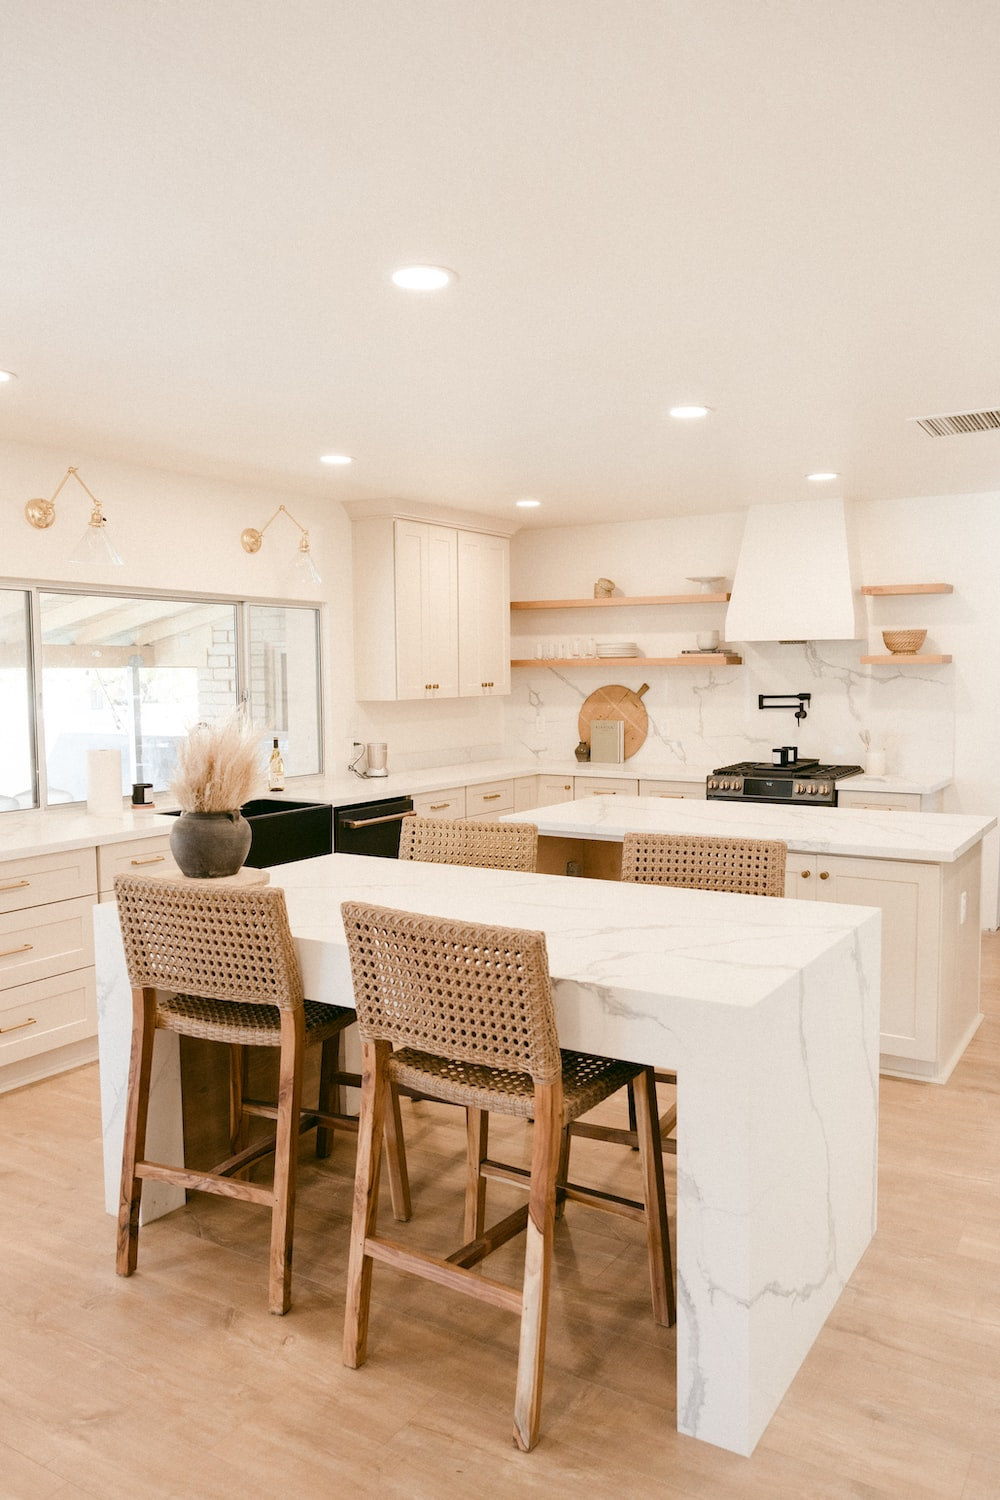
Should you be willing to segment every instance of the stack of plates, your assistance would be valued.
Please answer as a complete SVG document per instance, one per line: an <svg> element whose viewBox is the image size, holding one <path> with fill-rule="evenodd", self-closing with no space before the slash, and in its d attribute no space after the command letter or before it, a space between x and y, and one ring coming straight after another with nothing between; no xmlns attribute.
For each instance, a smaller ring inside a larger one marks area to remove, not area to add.
<svg viewBox="0 0 1000 1500"><path fill-rule="evenodd" d="M634 657L640 655L638 646L635 642L619 641L608 641L606 642L598 642L596 646L596 653L598 658L623 658Z"/></svg>

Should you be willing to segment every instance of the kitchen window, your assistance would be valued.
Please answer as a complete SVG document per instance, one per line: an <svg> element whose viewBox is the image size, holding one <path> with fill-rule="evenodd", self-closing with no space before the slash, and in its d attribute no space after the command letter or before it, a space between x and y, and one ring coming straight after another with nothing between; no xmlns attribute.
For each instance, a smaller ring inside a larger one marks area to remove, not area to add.
<svg viewBox="0 0 1000 1500"><path fill-rule="evenodd" d="M0 712L3 728L0 738L0 811L7 811L35 805L36 796L31 708L33 692L30 668L28 596L21 590L0 589Z"/></svg>
<svg viewBox="0 0 1000 1500"><path fill-rule="evenodd" d="M288 776L316 773L322 769L319 610L313 607L228 600L39 588L0 591L0 705L6 727L0 759L0 809L85 801L88 750L111 748L121 752L123 797L135 781L151 782L155 791L168 787L178 743L193 723L216 718L244 701L253 724L261 729L262 767L273 736L278 738ZM32 696L32 671L41 691Z"/></svg>

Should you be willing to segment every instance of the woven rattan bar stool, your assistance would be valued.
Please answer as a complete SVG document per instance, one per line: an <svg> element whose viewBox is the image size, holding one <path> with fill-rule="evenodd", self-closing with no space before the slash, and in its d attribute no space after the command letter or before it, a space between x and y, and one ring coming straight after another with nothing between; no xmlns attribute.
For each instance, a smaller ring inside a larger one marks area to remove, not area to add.
<svg viewBox="0 0 1000 1500"><path fill-rule="evenodd" d="M298 1139L305 1130L317 1128L317 1155L327 1155L334 1126L357 1130L357 1119L329 1112L330 1092L335 1082L340 1034L356 1020L353 1010L305 999L282 889L215 885L211 882L118 876L114 885L133 1002L133 1028L124 1138L116 1269L124 1277L136 1270L142 1183L150 1179L260 1204L271 1209L269 1308L280 1315L289 1308ZM145 1142L154 1036L157 1027L225 1044L231 1049L231 1137L243 1145L224 1162L203 1171L146 1160ZM279 1084L277 1104L247 1099L239 1082L244 1049L252 1046L279 1049ZM388 1118L394 1210L408 1201L405 1162L391 1107ZM317 1108L301 1109L304 1051L312 1044L323 1046ZM271 1187L241 1179L237 1174L273 1151L274 1173ZM249 1115L263 1116L276 1122L273 1134L247 1145Z"/></svg>
<svg viewBox="0 0 1000 1500"><path fill-rule="evenodd" d="M427 862L533 872L536 868L538 831L536 826L431 818L412 815L402 819L399 852L399 858Z"/></svg>
<svg viewBox="0 0 1000 1500"><path fill-rule="evenodd" d="M675 1318L661 1151L655 1136L653 1071L633 1064L559 1050L544 934L537 932L449 921L349 901L341 907L350 955L363 1057L363 1083L344 1338L344 1363L357 1368L366 1358L373 1263L377 1260L517 1314L521 1323L514 1415L514 1441L527 1452L538 1437L557 1194L645 1221L656 1320L667 1326ZM411 1250L377 1234L377 1211L383 1118L391 1081L472 1109L534 1119L528 1203L444 1258ZM634 1083L644 1205L558 1181L558 1171L566 1124L629 1083ZM527 1235L523 1281L520 1290L479 1275L472 1268L522 1230Z"/></svg>
<svg viewBox="0 0 1000 1500"><path fill-rule="evenodd" d="M787 845L784 841L627 832L623 839L621 880L628 882L776 897L784 896ZM636 1146L635 1131L630 1111L630 1130L618 1129L580 1120L572 1126L571 1134ZM659 1119L664 1151L676 1155L676 1106L672 1104ZM655 1076L657 1083L676 1084L675 1073L657 1070Z"/></svg>

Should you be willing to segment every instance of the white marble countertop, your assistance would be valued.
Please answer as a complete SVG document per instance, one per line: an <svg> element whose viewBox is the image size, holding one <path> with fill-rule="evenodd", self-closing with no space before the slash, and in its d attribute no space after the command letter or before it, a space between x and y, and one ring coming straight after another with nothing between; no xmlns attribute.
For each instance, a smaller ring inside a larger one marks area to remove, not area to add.
<svg viewBox="0 0 1000 1500"><path fill-rule="evenodd" d="M711 768L690 766L581 763L569 758L535 763L509 759L458 763L415 771L392 772L387 778L364 779L346 771L329 775L293 778L282 794L270 794L288 801L319 801L341 806L537 774L587 778L612 776L703 783ZM172 805L166 793L159 793L156 808L133 812L124 801L122 813L103 816L89 814L84 804L0 813L0 859L12 859L94 845L122 842L152 834L168 833L174 819L160 811ZM885 778L859 776L850 780L850 786L863 790L930 792L948 784L947 780L921 784Z"/></svg>
<svg viewBox="0 0 1000 1500"><path fill-rule="evenodd" d="M996 817L957 814L927 813L844 808L786 807L775 805L687 799L667 800L618 795L590 798L503 816L501 821L537 824L540 834L620 842L626 831L780 839L786 842L790 851L944 863L956 861L997 825Z"/></svg>

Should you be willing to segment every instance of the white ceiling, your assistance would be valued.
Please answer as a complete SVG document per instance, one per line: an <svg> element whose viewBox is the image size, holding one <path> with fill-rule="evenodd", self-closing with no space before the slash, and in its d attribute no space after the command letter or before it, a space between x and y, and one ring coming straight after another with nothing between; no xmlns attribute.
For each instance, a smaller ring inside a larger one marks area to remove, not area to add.
<svg viewBox="0 0 1000 1500"><path fill-rule="evenodd" d="M20 376L0 391L0 437L63 447L67 464L95 454L347 500L393 496L510 516L517 497L543 500L529 526L710 511L816 494L803 475L818 468L840 471L836 492L862 499L1000 490L1000 432L931 439L906 418L1000 405L1000 173L1000 4L992 0L90 0L6 0L0 11L0 363ZM459 283L438 296L401 294L388 281L392 269L419 260L454 267ZM682 425L665 416L670 403L697 400L716 409L705 423ZM354 455L352 468L332 471L317 460L331 450Z"/></svg>

